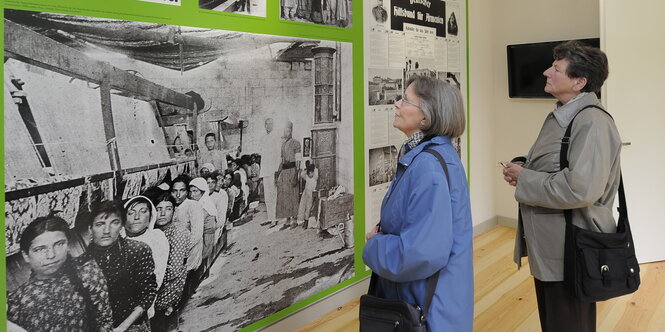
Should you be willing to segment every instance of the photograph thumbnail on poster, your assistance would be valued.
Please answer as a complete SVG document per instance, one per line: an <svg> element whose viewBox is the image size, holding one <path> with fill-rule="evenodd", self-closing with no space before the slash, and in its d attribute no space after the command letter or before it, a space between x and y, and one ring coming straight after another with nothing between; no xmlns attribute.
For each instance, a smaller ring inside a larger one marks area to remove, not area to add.
<svg viewBox="0 0 665 332"><path fill-rule="evenodd" d="M199 9L207 9L222 12L234 13L255 16L266 17L266 0L199 0Z"/></svg>
<svg viewBox="0 0 665 332"><path fill-rule="evenodd" d="M280 0L280 16L282 20L311 23L346 28L352 28L352 0Z"/></svg>

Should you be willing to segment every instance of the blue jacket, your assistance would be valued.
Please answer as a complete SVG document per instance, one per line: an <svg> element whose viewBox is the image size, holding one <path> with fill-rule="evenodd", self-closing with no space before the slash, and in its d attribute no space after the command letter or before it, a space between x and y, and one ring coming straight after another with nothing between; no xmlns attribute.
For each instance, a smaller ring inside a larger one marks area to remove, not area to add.
<svg viewBox="0 0 665 332"><path fill-rule="evenodd" d="M446 331L461 332L472 331L473 321L473 269L472 224L469 197L465 171L449 138L439 136L419 145L404 155L398 164L396 174L382 203L380 225L382 231L367 242L363 252L363 261L380 276L377 286L377 295L384 298L402 300L423 307L426 293L426 278L441 270L435 294L427 314L428 330L433 332ZM426 148L433 149L440 153L446 161L449 172L449 184L436 157L429 153L421 152ZM396 187L396 179L401 179Z"/></svg>

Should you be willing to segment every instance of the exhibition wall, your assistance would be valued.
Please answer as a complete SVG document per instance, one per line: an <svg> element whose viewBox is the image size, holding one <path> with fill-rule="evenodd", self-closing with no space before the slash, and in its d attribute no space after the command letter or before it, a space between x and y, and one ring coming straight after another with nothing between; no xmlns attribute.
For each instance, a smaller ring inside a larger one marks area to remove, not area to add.
<svg viewBox="0 0 665 332"><path fill-rule="evenodd" d="M361 294L368 273L361 259L367 212L372 215L371 225L379 220L373 209L384 194L378 189L367 204L366 190L389 183L397 151L405 137L391 128L393 106L407 79L417 74L447 80L467 95L466 1L460 0L407 1L291 0L127 0L114 2L74 0L10 0L3 4L4 94L4 170L5 246L1 293L25 294L35 268L18 245L26 227L37 218L56 213L72 229L67 251L74 257L86 257L101 240L90 224L91 212L101 201L125 201L137 195L168 193L178 197L176 185L180 176L204 176L204 170L233 170L207 182L210 188L190 187L189 209L201 209L202 221L195 223L193 215L175 212L177 222L191 234L187 270L197 292L184 294L182 310L157 322L186 330L254 330L263 328L314 303L334 303L346 294ZM228 212L194 197L193 192L211 190L228 191ZM100 266L105 275L125 275L126 264L113 265L110 253ZM454 142L465 165L470 165L469 132ZM153 248L154 261L171 254ZM49 302L35 309L40 316L48 314ZM157 289L169 277L157 275ZM276 204L276 215L271 216L269 200ZM14 302L9 305L9 313L16 320L22 319L12 311ZM111 245L122 252L121 240ZM111 296L111 306L123 302ZM371 33L362 22L371 20Z"/></svg>
<svg viewBox="0 0 665 332"><path fill-rule="evenodd" d="M116 91L128 86L103 86L22 62L26 58L12 55L5 63L3 182L13 201L21 202L34 186L45 186L43 182L17 183L12 178L32 178L45 170L37 148L20 149L34 144L34 139L24 127L17 101L27 97L38 120L51 123L40 132L61 144L76 141L94 142L80 155L81 146L65 146L46 151L56 168L77 171L56 181L84 180L63 195L82 201L134 194L171 175L196 172L195 158L187 157L183 148L173 163L173 149L187 146L204 151L206 132L216 132L221 139L218 147L229 153L241 144L245 153L264 151L265 118L272 118L279 133L292 122L292 135L300 147L299 158L316 162L321 183L328 183L318 197L344 200L339 209L317 203L310 214L320 221L333 214L318 233L306 228L269 224L261 205L235 222L235 234L218 257L233 265L210 264L213 275L223 275L232 288L219 290L220 279L204 281L183 317L184 327L196 329L285 331L297 328L365 293L367 272L360 257L366 225L375 223L375 207L390 173L388 167L403 137L393 135L389 125L392 97L384 87L406 82L408 72L414 69L459 82L467 104L468 129L460 143L460 153L469 177L474 226L494 224L498 218L517 219L514 189L504 183L497 163L528 152L546 115L553 109L554 100L509 98L505 45L557 40L599 37L610 58L610 76L602 100L615 116L624 141L632 142L622 153L631 218L637 243L648 243L636 250L641 261L662 260L665 249L658 235L663 233L642 221L655 219L653 207L665 200L662 193L644 197L653 187L664 187L662 143L662 107L649 97L642 100L636 117L633 95L657 96L662 90L662 59L663 49L658 34L645 34L640 31L662 31L663 27L656 15L665 9L658 0L647 0L652 9L645 11L635 4L610 2L603 9L598 0L526 1L446 0L445 29L449 29L451 8L457 8L455 38L436 36L436 28L404 31L392 26L390 6L409 1L325 1L338 4L336 8L300 8L305 1L250 1L249 8L241 8L244 1L196 0L175 1L5 0L3 8L62 15L38 14L39 23L57 22L52 28L37 24L22 11L2 15L78 49L96 61L105 61L131 75L123 77L132 82L151 82L153 89L169 95L167 106ZM166 56L146 62L135 52L130 56L106 49L129 49L131 33L110 43L119 36L85 37L87 31L67 30L68 23L95 22L85 16L128 21L123 26L161 34ZM5 227L6 243L0 250L8 259L2 266L1 294L27 280L27 269L17 251L20 229L38 212L22 213L41 204L37 198L33 204L3 204L12 227ZM104 129L98 94L105 88L113 108L129 110L128 114L115 114L118 155L107 154L108 133ZM432 68L410 67L405 54L393 54L396 39L400 48L420 47L418 63ZM207 54L201 60L176 41L189 35ZM27 84L24 97L20 83L6 71L44 89L59 87L40 99ZM42 207L56 207L75 217L79 211L62 204L41 203ZM113 157L134 172L114 175ZM378 44L377 31L402 33ZM459 57L451 70L447 65L452 44ZM262 238L251 238L239 231L253 226ZM426 48L433 46L447 55L444 63ZM205 105L201 109L187 91L196 91ZM367 131L371 125L376 130L377 117L383 119L378 136ZM645 58L637 67L632 60L637 49ZM159 120L150 113L155 108L166 118ZM294 8L282 10L279 3L294 3ZM85 176L109 174L95 182ZM79 108L66 107L75 96ZM150 129L137 135L136 125ZM85 131L88 124L98 125L94 131ZM372 180L372 166L381 175ZM163 132L159 121L171 123ZM187 134L194 132L195 148ZM284 255L270 255L281 247ZM8 26L3 25L5 47ZM61 138L55 129L66 128ZM43 196L58 202L57 195Z"/></svg>

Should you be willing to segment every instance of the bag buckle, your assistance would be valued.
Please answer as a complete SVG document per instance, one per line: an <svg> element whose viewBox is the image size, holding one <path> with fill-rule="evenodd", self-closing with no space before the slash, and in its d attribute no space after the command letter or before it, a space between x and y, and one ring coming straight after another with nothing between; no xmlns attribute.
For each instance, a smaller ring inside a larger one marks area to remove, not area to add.
<svg viewBox="0 0 665 332"><path fill-rule="evenodd" d="M603 280L603 284L605 287L609 287L610 286L610 282L609 278L606 278L606 274L608 273L610 269L608 265L603 265L600 267L601 275Z"/></svg>

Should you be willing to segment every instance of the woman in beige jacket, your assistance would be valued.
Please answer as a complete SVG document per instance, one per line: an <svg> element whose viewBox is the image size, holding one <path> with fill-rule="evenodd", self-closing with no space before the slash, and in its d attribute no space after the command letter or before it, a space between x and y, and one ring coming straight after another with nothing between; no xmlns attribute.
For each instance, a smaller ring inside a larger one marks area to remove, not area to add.
<svg viewBox="0 0 665 332"><path fill-rule="evenodd" d="M544 90L557 98L555 109L547 116L537 139L523 162L508 163L503 172L505 181L516 187L515 198L519 202L520 216L516 240L515 261L519 265L522 256L528 255L530 269L534 278L542 331L595 331L596 311L595 303L582 302L573 297L563 285L565 221L563 210L573 208L573 223L580 227L598 232L614 232L616 228L612 215L612 206L620 182L620 136L611 117L600 109L590 108L579 114L573 123L568 153L569 167L560 170L561 138L574 117L585 107L591 105L602 107L594 92L599 91L608 74L607 57L599 49L586 46L578 42L572 41L558 45L554 50L554 63L543 74L548 78Z"/></svg>

